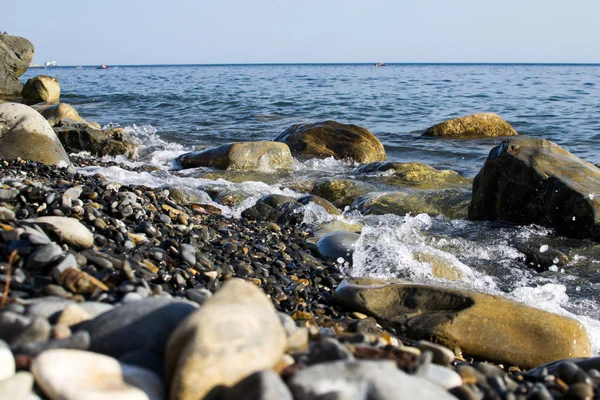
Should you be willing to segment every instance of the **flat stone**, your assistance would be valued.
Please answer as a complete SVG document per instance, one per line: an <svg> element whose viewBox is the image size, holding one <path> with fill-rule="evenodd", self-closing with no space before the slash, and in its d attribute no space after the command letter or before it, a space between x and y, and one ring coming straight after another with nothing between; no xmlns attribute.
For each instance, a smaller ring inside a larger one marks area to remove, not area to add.
<svg viewBox="0 0 600 400"><path fill-rule="evenodd" d="M35 222L42 223L47 223L52 225L60 231L63 235L65 242L77 248L90 248L93 244L93 235L88 229L75 218L51 216L37 217Z"/></svg>
<svg viewBox="0 0 600 400"><path fill-rule="evenodd" d="M429 342L430 341L420 340L417 344L417 348L424 352L429 350L432 354L432 362L444 366L450 366L455 359L455 355L451 350L446 347Z"/></svg>
<svg viewBox="0 0 600 400"><path fill-rule="evenodd" d="M20 371L13 376L7 379L0 379L0 398L8 400L28 400L28 396L32 390L34 381L33 376L31 373L24 371Z"/></svg>
<svg viewBox="0 0 600 400"><path fill-rule="evenodd" d="M282 357L286 343L286 336L272 303L256 285L237 279L232 279L222 286L220 290L175 330L169 339L165 354L166 366L166 377L171 389L170 400L195 400L203 398L217 386L232 386L252 373L273 368Z"/></svg>
<svg viewBox="0 0 600 400"><path fill-rule="evenodd" d="M102 314L95 318L72 327L74 331L84 330L90 332L91 342L90 351L108 355L118 358L131 351L143 348L158 354L162 353L169 336L178 325L196 309L191 303L162 298L148 298L120 306Z"/></svg>
<svg viewBox="0 0 600 400"><path fill-rule="evenodd" d="M50 243L43 246L39 249L34 252L29 256L27 264L28 268L40 268L57 260L62 256L63 252L62 248L58 244L54 243Z"/></svg>
<svg viewBox="0 0 600 400"><path fill-rule="evenodd" d="M237 400L241 399L250 400L293 400L292 394L278 374L271 370L266 370L251 374L233 386L225 390L221 396L221 400Z"/></svg>
<svg viewBox="0 0 600 400"><path fill-rule="evenodd" d="M576 357L588 357L590 353L590 342L584 327L575 320L530 307L498 296L434 286L367 278L353 278L342 282L336 290L334 300L349 309L359 311L374 317L381 323L390 323L399 330L416 339L432 338L438 343L477 358L529 368L555 360Z"/></svg>
<svg viewBox="0 0 600 400"><path fill-rule="evenodd" d="M4 380L12 377L15 373L15 362L13 354L7 344L7 343L0 339L0 382Z"/></svg>
<svg viewBox="0 0 600 400"><path fill-rule="evenodd" d="M299 371L289 380L288 385L296 400L313 400L318 398L329 399L358 399L381 400L426 399L456 399L440 386L419 377L409 375L398 369L394 361L362 361L340 361L328 362L314 365Z"/></svg>
<svg viewBox="0 0 600 400"><path fill-rule="evenodd" d="M73 400L89 400L107 398L114 400L164 400L164 389L160 378L151 371L138 367L122 363L111 357L86 351L58 349L45 351L34 359L31 366L31 370L37 384L50 399Z"/></svg>

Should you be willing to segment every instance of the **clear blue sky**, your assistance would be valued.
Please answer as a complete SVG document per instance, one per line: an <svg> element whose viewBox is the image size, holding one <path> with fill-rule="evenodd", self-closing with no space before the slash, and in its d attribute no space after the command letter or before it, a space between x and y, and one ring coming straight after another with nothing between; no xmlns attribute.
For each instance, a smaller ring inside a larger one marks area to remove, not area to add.
<svg viewBox="0 0 600 400"><path fill-rule="evenodd" d="M61 65L112 64L259 63L332 62L600 62L600 0L254 0L53 0L10 0L3 2L0 12L0 31L28 38L36 47L34 63L55 60Z"/></svg>

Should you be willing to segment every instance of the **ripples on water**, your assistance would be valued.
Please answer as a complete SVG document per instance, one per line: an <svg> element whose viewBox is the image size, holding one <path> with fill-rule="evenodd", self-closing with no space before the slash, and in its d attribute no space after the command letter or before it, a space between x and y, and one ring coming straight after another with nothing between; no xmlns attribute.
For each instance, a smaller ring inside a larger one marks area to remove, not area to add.
<svg viewBox="0 0 600 400"><path fill-rule="evenodd" d="M143 184L154 187L173 185L194 189L214 182L194 177L194 170L172 174L170 160L183 152L235 141L270 140L293 124L332 119L365 127L380 138L391 161L419 161L441 168L451 168L470 178L478 172L491 149L500 139L466 140L445 140L419 137L426 128L447 119L478 112L492 111L501 114L521 135L549 139L588 161L600 164L600 65L391 65L382 69L367 65L240 65L234 66L174 66L114 67L109 70L58 68L47 70L30 69L22 79L45 73L55 76L61 83L61 101L72 104L88 120L124 126L142 143L142 157L139 162L160 167L157 173L133 173L117 168L101 170L107 178L130 184ZM600 352L600 313L598 305L600 249L591 243L555 238L550 230L535 226L517 227L506 224L432 218L428 215L363 217L349 213L345 218L366 224L347 272L354 275L403 276L418 281L469 288L499 294L564 315L574 315L588 328L596 354ZM572 262L560 269L538 273L528 268L516 246L521 243L548 244L571 251ZM315 160L297 165L297 179L350 175L353 165L331 160ZM236 216L263 194L278 193L296 196L300 194L278 186L254 182L239 184L220 181L252 196L239 207L225 207L225 214ZM432 276L430 265L417 259L416 254L428 254L443 259L463 273L463 279L458 282L445 282ZM307 222L313 225L333 217L315 211ZM98 172L98 168L89 168L88 173Z"/></svg>

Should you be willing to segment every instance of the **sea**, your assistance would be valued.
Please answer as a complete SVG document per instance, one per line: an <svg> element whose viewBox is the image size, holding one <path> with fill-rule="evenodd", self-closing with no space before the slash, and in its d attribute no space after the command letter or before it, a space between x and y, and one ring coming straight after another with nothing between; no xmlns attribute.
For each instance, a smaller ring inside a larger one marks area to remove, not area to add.
<svg viewBox="0 0 600 400"><path fill-rule="evenodd" d="M141 146L137 161L116 160L132 166L151 165L155 171L132 172L118 167L83 167L81 173L102 173L107 179L124 184L139 184L151 187L179 186L196 192L208 203L213 202L204 189L216 186L244 193L245 200L234 206L220 206L225 214L236 218L262 196L273 193L299 197L303 192L276 178L238 183L226 179L208 180L200 176L206 169L176 171L172 160L182 153L240 141L271 140L293 124L332 120L364 126L381 140L390 161L425 163L439 169L450 169L472 179L482 167L489 152L502 139L433 139L420 136L426 128L448 119L480 112L495 112L505 119L523 136L548 139L587 161L600 165L600 65L550 64L389 64L383 68L370 64L273 64L265 65L182 65L114 66L103 71L95 66L30 69L20 78L24 81L41 73L57 77L61 86L61 101L73 105L84 119L98 122L104 127L123 127ZM336 219L364 225L351 260L339 259L341 269L349 276L369 276L392 278L479 291L499 295L579 320L589 333L595 355L600 353L600 244L558 237L551 229L536 225L520 226L499 222L479 222L422 214L364 216L348 209L340 218L332 216L315 206L304 215L308 229ZM352 178L355 164L329 159L295 162L292 180L312 181L322 177ZM568 255L569 261L540 272L530 268L522 251L522 244L539 247L539 253L555 248ZM460 281L447 281L433 276L431 266L418 254L430 254L464 272Z"/></svg>

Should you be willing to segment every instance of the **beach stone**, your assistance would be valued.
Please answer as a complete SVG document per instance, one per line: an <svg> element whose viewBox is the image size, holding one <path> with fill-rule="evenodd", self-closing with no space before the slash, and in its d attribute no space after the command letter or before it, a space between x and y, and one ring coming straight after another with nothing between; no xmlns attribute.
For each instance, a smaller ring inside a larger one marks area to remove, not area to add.
<svg viewBox="0 0 600 400"><path fill-rule="evenodd" d="M296 400L330 399L358 399L381 400L425 399L455 399L452 395L437 385L419 377L409 375L398 369L394 361L379 361L362 360L358 361L339 361L320 363L301 370L287 382Z"/></svg>
<svg viewBox="0 0 600 400"><path fill-rule="evenodd" d="M45 75L40 75L35 77L29 78L23 87L22 92L23 100L25 104L30 105L38 103L42 103L55 104L59 102L60 94L60 85L57 79L53 77Z"/></svg>
<svg viewBox="0 0 600 400"><path fill-rule="evenodd" d="M8 201L12 200L18 196L19 194L19 190L15 189L0 189L0 201Z"/></svg>
<svg viewBox="0 0 600 400"><path fill-rule="evenodd" d="M347 262L352 262L352 256L354 252L356 242L359 238L361 234L345 231L333 231L335 232L328 233L322 236L316 243L318 249L322 256L335 260L341 257Z"/></svg>
<svg viewBox="0 0 600 400"><path fill-rule="evenodd" d="M65 118L66 125L58 124L54 126L54 130L60 141L68 152L75 152L88 151L93 155L100 157L108 155L112 156L123 155L128 158L135 159L138 152L138 146L128 136L123 128L115 128L102 130L94 127L92 123L74 122Z"/></svg>
<svg viewBox="0 0 600 400"><path fill-rule="evenodd" d="M54 132L46 120L32 108L22 104L12 103L1 103L0 108L0 157L7 158L18 158L27 159L53 165L68 165L70 161L68 155Z"/></svg>
<svg viewBox="0 0 600 400"><path fill-rule="evenodd" d="M333 157L337 159L346 159L364 163L379 161L385 161L387 158L384 147L377 137L366 129L356 125L345 124L334 121L325 121L314 123L293 125L276 137L274 141L286 143L294 155L306 158L324 158Z"/></svg>
<svg viewBox="0 0 600 400"><path fill-rule="evenodd" d="M13 376L5 380L0 379L0 398L8 400L28 400L28 396L32 389L34 380L33 376L31 373L24 371L19 371Z"/></svg>
<svg viewBox="0 0 600 400"><path fill-rule="evenodd" d="M252 373L271 368L282 358L286 343L286 335L275 310L271 302L258 287L251 283L236 279L231 279L197 311L177 327L169 339L165 354L166 366L166 376L171 388L170 400L189 400L203 398L218 386L231 386Z"/></svg>
<svg viewBox="0 0 600 400"><path fill-rule="evenodd" d="M58 125L65 126L63 125L82 124L86 127L89 123L82 118L74 107L66 103L50 104L45 103L33 105L31 106L44 117L52 127Z"/></svg>
<svg viewBox="0 0 600 400"><path fill-rule="evenodd" d="M8 208L0 206L0 221L11 221L15 219L15 212Z"/></svg>
<svg viewBox="0 0 600 400"><path fill-rule="evenodd" d="M0 340L5 341L10 343L26 329L31 323L32 319L25 316L8 310L3 310L5 311L0 312Z"/></svg>
<svg viewBox="0 0 600 400"><path fill-rule="evenodd" d="M339 208L343 208L350 205L354 200L354 199L363 194L378 190L376 186L363 182L349 179L327 178L321 178L316 182L311 191L311 194L324 198Z"/></svg>
<svg viewBox="0 0 600 400"><path fill-rule="evenodd" d="M373 192L361 195L354 200L350 206L351 209L359 211L362 215L378 215L393 214L401 216L408 214L416 215L417 214L426 213L431 216L441 215L441 211L433 205L429 204L423 196L417 193L412 193L395 191L393 192Z"/></svg>
<svg viewBox="0 0 600 400"><path fill-rule="evenodd" d="M577 238L590 238L595 241L600 241L600 169L590 163L575 156L554 143L543 139L529 138L511 138L494 147L490 152L483 167L476 176L473 185L473 196L468 218L475 220L502 220L524 225L537 224L548 226L556 230L557 234Z"/></svg>
<svg viewBox="0 0 600 400"><path fill-rule="evenodd" d="M34 47L30 41L24 38L5 34L0 34L0 99L12 99L21 97L22 83L18 78L28 69L34 54Z"/></svg>
<svg viewBox="0 0 600 400"><path fill-rule="evenodd" d="M113 400L164 400L164 389L160 378L154 373L148 370L119 362L115 359L104 355L78 350L58 349L45 351L33 360L31 367L36 383L50 399L73 400L88 400L104 398L109 398Z"/></svg>
<svg viewBox="0 0 600 400"><path fill-rule="evenodd" d="M432 352L425 356L425 360L417 369L415 375L423 378L445 389L449 389L463 385L462 377L456 372L447 366L443 366L432 364Z"/></svg>
<svg viewBox="0 0 600 400"><path fill-rule="evenodd" d="M417 162L408 162L404 163L398 162L374 162L359 167L354 170L352 174L371 174L379 172L386 172L388 173L375 178L389 185L400 186L407 186L422 189L437 189L449 187L469 185L471 180L462 176L456 172L451 170L438 170L426 164ZM390 176L388 172L393 172Z"/></svg>
<svg viewBox="0 0 600 400"><path fill-rule="evenodd" d="M27 307L26 315L30 317L39 317L50 320L54 320L65 308L74 302L70 300L55 296L38 297L34 302Z"/></svg>
<svg viewBox="0 0 600 400"><path fill-rule="evenodd" d="M4 340L0 340L0 382L7 379L11 378L15 373L15 362L13 354L11 350L7 344Z"/></svg>
<svg viewBox="0 0 600 400"><path fill-rule="evenodd" d="M321 197L313 195L306 195L296 199L300 203L306 205L312 202L324 208L329 214L334 215L339 215L341 214L338 208L334 204L327 200Z"/></svg>
<svg viewBox="0 0 600 400"><path fill-rule="evenodd" d="M13 350L14 354L22 355L26 355L34 357L43 352L52 349L69 349L88 350L90 343L90 337L88 333L84 331L81 331L67 337L63 338L44 341L40 341L27 343L14 348Z"/></svg>
<svg viewBox="0 0 600 400"><path fill-rule="evenodd" d="M261 197L258 201L259 201L277 209L281 209L285 203L290 202L296 202L296 199L294 197L282 195L275 194L272 194Z"/></svg>
<svg viewBox="0 0 600 400"><path fill-rule="evenodd" d="M371 278L354 278L343 281L335 291L334 300L347 308L373 316L381 323L392 324L398 330L415 339L430 339L449 348L477 358L529 368L559 359L590 356L590 342L584 327L575 320L537 309L497 296L461 290L395 281L387 281Z"/></svg>
<svg viewBox="0 0 600 400"><path fill-rule="evenodd" d="M449 367L455 359L455 355L452 350L451 350L446 347L424 340L420 340L415 346L424 352L428 351L432 353L432 362L436 364L444 366Z"/></svg>
<svg viewBox="0 0 600 400"><path fill-rule="evenodd" d="M248 400L293 400L292 394L278 374L271 370L264 370L252 374L242 380L233 386L225 389L220 399L223 400L237 400L241 399Z"/></svg>
<svg viewBox="0 0 600 400"><path fill-rule="evenodd" d="M58 318L57 321L58 324L63 324L69 327L80 323L92 319L92 317L84 308L77 304L73 303L68 305L63 309Z"/></svg>
<svg viewBox="0 0 600 400"><path fill-rule="evenodd" d="M509 136L515 136L519 134L503 119L498 115L494 113L479 113L445 121L429 128L423 133L423 136L438 137L459 137L463 138Z"/></svg>
<svg viewBox="0 0 600 400"><path fill-rule="evenodd" d="M148 298L122 305L100 315L92 320L86 321L72 327L73 331L88 331L91 339L90 351L108 355L118 358L130 351L138 349L144 349L161 355L166 343L173 330L196 309L192 303L164 298Z"/></svg>
<svg viewBox="0 0 600 400"><path fill-rule="evenodd" d="M219 169L239 171L253 171L257 170L266 171L288 170L292 168L293 159L290 150L286 144L266 141L258 141L254 142L240 142L228 144L198 152L181 154L175 161L183 168L208 167L214 167Z"/></svg>
<svg viewBox="0 0 600 400"><path fill-rule="evenodd" d="M65 242L74 247L83 249L91 247L93 245L94 241L92 233L80 222L75 218L56 216L45 216L36 218L35 221L39 223L46 223L51 225L58 229L62 234Z"/></svg>
<svg viewBox="0 0 600 400"><path fill-rule="evenodd" d="M318 340L309 342L309 364L317 364L326 362L342 360L349 361L354 361L355 358L351 351L344 345L334 338L323 337Z"/></svg>
<svg viewBox="0 0 600 400"><path fill-rule="evenodd" d="M46 319L37 317L32 320L32 321L20 334L13 339L10 343L11 348L17 348L28 343L43 341L49 340L52 328L50 324Z"/></svg>

